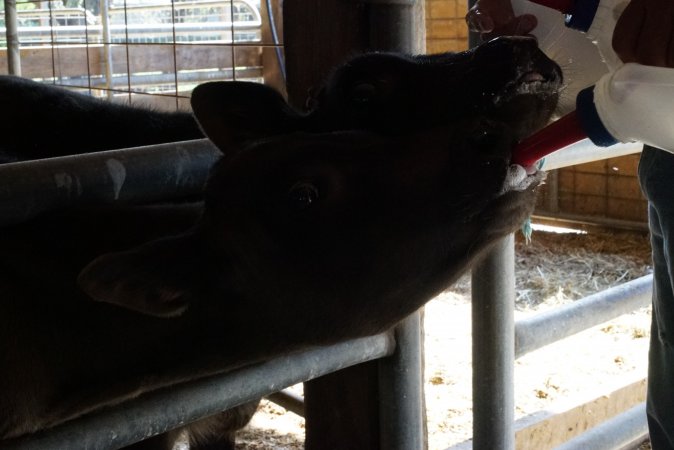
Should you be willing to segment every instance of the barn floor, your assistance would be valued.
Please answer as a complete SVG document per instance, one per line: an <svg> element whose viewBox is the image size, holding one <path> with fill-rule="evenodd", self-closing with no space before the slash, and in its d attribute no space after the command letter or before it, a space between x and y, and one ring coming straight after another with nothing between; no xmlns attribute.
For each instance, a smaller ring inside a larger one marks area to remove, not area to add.
<svg viewBox="0 0 674 450"><path fill-rule="evenodd" d="M621 380L630 380L645 376L650 317L650 309L643 309L531 353L517 360L515 369L516 389L516 418L521 418L536 412L591 399ZM647 274L651 269L648 237L645 233L604 230L592 228L583 234L534 231L532 243L526 245L518 235L517 250L517 317L522 317L569 302L595 292ZM465 277L458 284L429 303L426 316L426 390L430 450L442 450L470 439L472 426L471 407L470 330L469 278ZM255 417L251 425L240 434L238 449L263 450L293 450L302 448L303 421L292 413L286 413L281 407L266 403Z"/></svg>

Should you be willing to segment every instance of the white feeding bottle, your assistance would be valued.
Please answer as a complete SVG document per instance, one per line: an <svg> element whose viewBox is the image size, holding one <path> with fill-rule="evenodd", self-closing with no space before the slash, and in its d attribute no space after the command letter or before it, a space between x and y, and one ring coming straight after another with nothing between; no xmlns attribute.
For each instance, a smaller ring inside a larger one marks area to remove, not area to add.
<svg viewBox="0 0 674 450"><path fill-rule="evenodd" d="M556 9L566 14L566 25L586 32L597 45L608 66L616 69L600 78L595 85L580 91L576 99L576 111L552 124L518 145L513 155L514 162L527 166L546 155L570 144L569 139L579 140L587 136L595 145L605 147L621 142L642 142L674 153L674 69L648 66L631 63L622 65L612 49L611 42L615 23L627 4L624 0L579 0L575 2L567 0L536 0L536 3Z"/></svg>

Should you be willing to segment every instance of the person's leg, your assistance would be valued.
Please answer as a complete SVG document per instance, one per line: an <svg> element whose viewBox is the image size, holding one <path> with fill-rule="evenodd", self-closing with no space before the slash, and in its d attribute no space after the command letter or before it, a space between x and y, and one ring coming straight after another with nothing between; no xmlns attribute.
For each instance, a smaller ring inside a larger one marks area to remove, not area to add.
<svg viewBox="0 0 674 450"><path fill-rule="evenodd" d="M674 155L653 148L645 147L640 161L639 174L642 189L649 201L649 221L654 264L653 306L649 360L647 410L651 445L654 450L674 450L674 286Z"/></svg>

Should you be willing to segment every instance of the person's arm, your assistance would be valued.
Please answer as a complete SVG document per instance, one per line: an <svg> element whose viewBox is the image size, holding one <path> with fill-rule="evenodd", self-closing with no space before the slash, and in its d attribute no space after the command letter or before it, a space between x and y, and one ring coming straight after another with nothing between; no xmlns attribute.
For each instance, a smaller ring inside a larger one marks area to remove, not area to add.
<svg viewBox="0 0 674 450"><path fill-rule="evenodd" d="M616 24L612 41L613 48L623 62L634 62L651 66L674 67L674 0L632 0L623 12Z"/></svg>
<svg viewBox="0 0 674 450"><path fill-rule="evenodd" d="M478 0L466 15L466 20L471 31L480 32L483 40L488 40L500 36L507 35L511 36L516 35L527 35L536 27L537 23L536 17L530 14L526 14L519 16L515 16L510 0Z"/></svg>

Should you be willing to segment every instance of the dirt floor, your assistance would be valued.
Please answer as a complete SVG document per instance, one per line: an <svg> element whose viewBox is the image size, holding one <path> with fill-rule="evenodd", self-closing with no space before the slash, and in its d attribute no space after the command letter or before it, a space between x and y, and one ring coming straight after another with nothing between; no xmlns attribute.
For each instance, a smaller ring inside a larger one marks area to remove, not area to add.
<svg viewBox="0 0 674 450"><path fill-rule="evenodd" d="M583 399L592 399L620 379L634 379L645 376L650 317L649 309L645 308L524 356L516 361L516 419ZM567 303L598 291L650 273L650 250L647 233L587 229L581 233L562 233L534 231L532 243L526 244L518 236L516 253L517 286L516 319ZM428 412L429 450L439 450L448 448L470 439L472 426L471 405L470 286L469 277L465 277L453 287L430 302L426 310L426 396ZM304 430L302 419L278 406L265 402L251 424L240 435L237 449L268 450L301 450Z"/></svg>

